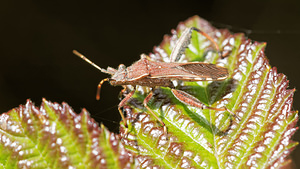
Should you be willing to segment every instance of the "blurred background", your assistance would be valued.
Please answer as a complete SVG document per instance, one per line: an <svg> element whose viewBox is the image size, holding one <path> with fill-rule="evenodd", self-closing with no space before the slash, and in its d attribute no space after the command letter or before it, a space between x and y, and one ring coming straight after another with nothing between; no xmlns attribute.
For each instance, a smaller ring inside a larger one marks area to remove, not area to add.
<svg viewBox="0 0 300 169"><path fill-rule="evenodd" d="M54 102L67 102L78 113L85 107L99 123L104 123L111 131L118 132L118 124L121 118L117 110L119 92L122 87L112 87L107 82L103 85L101 94L102 100L98 101L95 100L96 87L100 80L109 76L100 72L73 54L71 50L76 49L100 66L104 68L108 66L115 67L122 63L128 66L140 58L140 53L150 53L154 45L159 45L163 38L163 34L170 34L170 30L177 27L178 22L183 21L196 14L209 21L217 28L226 28L233 32L244 32L250 39L262 42L267 42L266 54L272 66L277 66L278 72L286 74L290 82L290 88L300 88L300 74L298 69L300 62L300 1L262 0L241 1L235 0L212 0L208 1L194 0L181 1L159 0L130 0L98 1L25 0L21 1L0 1L0 47L1 51L0 72L0 112L5 112L26 102L26 99L31 99L39 107L43 97ZM300 94L296 91L294 99L294 110L299 110ZM294 159L300 158L299 146L292 154ZM294 139L299 141L300 134L297 132ZM300 166L300 160L296 160L297 166Z"/></svg>

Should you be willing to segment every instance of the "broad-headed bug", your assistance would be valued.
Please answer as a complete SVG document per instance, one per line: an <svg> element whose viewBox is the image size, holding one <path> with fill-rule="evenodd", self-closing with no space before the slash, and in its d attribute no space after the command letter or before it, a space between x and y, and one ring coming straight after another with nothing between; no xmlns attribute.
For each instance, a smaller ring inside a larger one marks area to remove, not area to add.
<svg viewBox="0 0 300 169"><path fill-rule="evenodd" d="M92 62L74 49L73 53L78 56L104 73L110 74L112 78L107 78L100 81L98 85L96 99L100 100L100 92L101 86L105 81L109 81L112 86L120 85L124 87L121 94L126 90L126 85L130 85L134 86L134 90L127 94L123 100L119 103L118 108L119 111L126 128L127 126L126 121L121 109L134 94L136 85L145 86L153 88L158 87L169 87L174 96L180 101L185 104L203 109L210 109L220 111L227 111L236 117L238 117L225 107L221 108L216 108L207 106L191 95L181 90L175 89L172 80L191 81L220 81L226 79L228 76L228 71L226 68L209 63L197 62L179 63L175 62L179 60L181 56L190 43L192 31L195 30L204 36L213 43L218 53L221 54L217 44L211 37L197 28L192 27L184 30L171 53L170 58L170 63L153 61L149 59L146 55L142 54L141 59L126 68L124 64L120 64L117 70L113 68L109 67L106 70L101 68ZM167 131L166 127L163 121L153 113L153 111L149 108L147 104L153 95L152 89L151 91L143 101L144 107L157 119L164 128L165 135Z"/></svg>

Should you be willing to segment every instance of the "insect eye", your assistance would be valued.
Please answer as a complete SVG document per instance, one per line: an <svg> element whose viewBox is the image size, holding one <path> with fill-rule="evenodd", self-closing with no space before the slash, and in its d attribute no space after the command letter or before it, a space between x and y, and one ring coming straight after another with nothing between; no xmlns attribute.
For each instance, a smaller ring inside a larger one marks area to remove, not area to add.
<svg viewBox="0 0 300 169"><path fill-rule="evenodd" d="M139 55L141 56L141 59L147 58L147 56L148 55L144 54Z"/></svg>
<svg viewBox="0 0 300 169"><path fill-rule="evenodd" d="M126 68L124 64L120 64L118 68L118 70L125 70Z"/></svg>

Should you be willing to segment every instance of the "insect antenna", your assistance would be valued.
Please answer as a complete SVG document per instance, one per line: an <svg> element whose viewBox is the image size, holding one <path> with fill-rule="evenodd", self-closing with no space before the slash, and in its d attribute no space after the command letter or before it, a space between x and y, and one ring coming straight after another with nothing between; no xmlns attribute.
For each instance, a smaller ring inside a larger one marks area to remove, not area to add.
<svg viewBox="0 0 300 169"><path fill-rule="evenodd" d="M106 81L110 81L110 78L106 78L106 79L101 80L97 87L97 89L96 100L100 100L100 93L102 84Z"/></svg>
<svg viewBox="0 0 300 169"><path fill-rule="evenodd" d="M81 58L85 61L89 63L89 64L93 66L99 70L104 73L111 74L112 74L112 73L106 70L101 68L97 65L91 61L82 54L77 51L78 50L73 50L73 53Z"/></svg>

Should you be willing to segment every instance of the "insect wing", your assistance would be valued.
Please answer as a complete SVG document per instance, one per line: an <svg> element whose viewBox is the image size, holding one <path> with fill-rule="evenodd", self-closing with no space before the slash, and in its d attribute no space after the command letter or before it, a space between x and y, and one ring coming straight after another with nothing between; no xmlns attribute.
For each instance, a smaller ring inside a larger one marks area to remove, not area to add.
<svg viewBox="0 0 300 169"><path fill-rule="evenodd" d="M191 63L173 63L168 67L162 67L158 70L155 70L151 71L151 78L165 78L182 80L187 81L209 81L213 80L214 81L223 80L227 78L228 76L228 71L226 68L209 63L195 62Z"/></svg>

